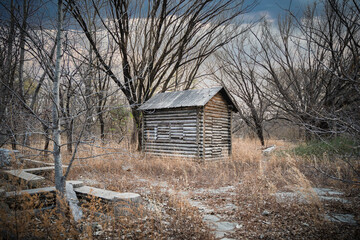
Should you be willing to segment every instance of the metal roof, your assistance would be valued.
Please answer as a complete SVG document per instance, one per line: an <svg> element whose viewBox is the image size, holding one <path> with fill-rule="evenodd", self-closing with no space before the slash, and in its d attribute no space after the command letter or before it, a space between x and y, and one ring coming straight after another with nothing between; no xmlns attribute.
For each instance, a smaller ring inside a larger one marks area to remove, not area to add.
<svg viewBox="0 0 360 240"><path fill-rule="evenodd" d="M230 104L233 105L235 111L237 112L237 107L232 101L230 97L225 88L221 87L213 87L215 88L210 88L195 90L189 90L172 92L168 92L160 93L151 98L139 107L138 110L144 110L165 109L169 108L190 107L198 107L203 106L213 97L220 91L224 92L225 97Z"/></svg>

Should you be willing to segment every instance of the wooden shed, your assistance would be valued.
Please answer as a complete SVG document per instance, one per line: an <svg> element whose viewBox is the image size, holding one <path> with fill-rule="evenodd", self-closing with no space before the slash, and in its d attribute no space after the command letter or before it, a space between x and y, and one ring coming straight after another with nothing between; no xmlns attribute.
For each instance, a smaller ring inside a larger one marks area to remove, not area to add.
<svg viewBox="0 0 360 240"><path fill-rule="evenodd" d="M143 128L142 141L143 151L146 153L159 155L187 157L205 160L217 160L227 158L231 156L232 148L231 127L232 123L232 112L238 112L236 105L231 99L225 88L220 87L206 89L159 93L140 106L139 110L143 111Z"/></svg>

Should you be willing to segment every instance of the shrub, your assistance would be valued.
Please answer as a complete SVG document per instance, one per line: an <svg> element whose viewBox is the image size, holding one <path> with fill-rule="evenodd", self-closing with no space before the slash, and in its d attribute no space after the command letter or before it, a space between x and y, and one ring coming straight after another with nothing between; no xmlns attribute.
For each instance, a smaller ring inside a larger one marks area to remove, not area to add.
<svg viewBox="0 0 360 240"><path fill-rule="evenodd" d="M330 139L314 140L300 145L294 148L294 153L299 156L312 156L321 157L325 154L330 155L339 155L343 156L348 155L354 155L359 156L360 154L359 142L355 140L345 137L337 137Z"/></svg>

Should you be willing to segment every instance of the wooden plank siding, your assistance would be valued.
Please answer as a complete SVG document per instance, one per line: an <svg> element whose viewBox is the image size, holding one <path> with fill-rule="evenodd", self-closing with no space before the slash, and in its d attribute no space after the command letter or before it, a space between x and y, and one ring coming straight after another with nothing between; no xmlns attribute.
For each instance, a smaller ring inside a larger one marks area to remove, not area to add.
<svg viewBox="0 0 360 240"><path fill-rule="evenodd" d="M192 158L205 161L220 160L231 157L232 147L232 137L231 130L232 112L235 107L227 95L226 91L218 91L215 95L215 92L204 105L194 106L152 109L147 109L143 110L143 123L142 127L143 139L143 151L147 154L151 154L163 156L172 156ZM155 105L160 103L153 102ZM203 97L207 97L206 93ZM186 101L182 98L181 101Z"/></svg>
<svg viewBox="0 0 360 240"><path fill-rule="evenodd" d="M227 158L231 156L231 117L232 112L228 105L226 100L221 93L217 93L204 107L204 123L205 127L204 136L204 160L215 160Z"/></svg>
<svg viewBox="0 0 360 240"><path fill-rule="evenodd" d="M189 157L198 158L203 156L202 148L199 148L203 140L202 129L203 129L202 122L203 112L201 108L177 108L173 109L162 109L144 112L144 125L143 135L144 142L143 149L145 153L160 155Z"/></svg>

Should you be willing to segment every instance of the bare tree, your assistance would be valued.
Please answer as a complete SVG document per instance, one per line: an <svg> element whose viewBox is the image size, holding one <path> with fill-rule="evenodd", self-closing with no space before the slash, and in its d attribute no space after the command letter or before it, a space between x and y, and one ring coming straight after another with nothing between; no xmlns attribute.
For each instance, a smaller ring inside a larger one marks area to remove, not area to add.
<svg viewBox="0 0 360 240"><path fill-rule="evenodd" d="M17 63L16 58L16 47L15 43L16 39L16 26L15 9L15 5L14 0L10 0L10 6L6 6L1 3L2 7L6 8L9 14L9 19L8 23L2 21L1 31L2 39L1 53L2 57L1 66L1 84L0 111L1 131L1 135L5 138L10 138L12 143L12 148L16 150L16 131L14 131L14 125L10 122L6 122L6 114L11 115L11 111L8 107L12 97L11 92L14 88L15 71Z"/></svg>
<svg viewBox="0 0 360 240"><path fill-rule="evenodd" d="M235 39L232 43L225 46L217 52L215 64L217 71L213 72L212 77L218 82L227 87L234 98L235 101L239 102L241 106L240 117L245 123L257 136L262 146L265 146L264 135L264 124L266 111L268 111L269 103L263 95L263 89L261 89L261 78L258 72L258 67L256 61L248 56L251 55L255 58L254 54L251 52L251 48L249 35L245 35Z"/></svg>
<svg viewBox="0 0 360 240"><path fill-rule="evenodd" d="M141 127L142 118L137 109L140 104L147 100L157 92L162 92L180 86L185 89L190 88L199 70L200 65L216 50L230 41L234 36L231 31L225 31L231 27L231 21L254 6L253 2L246 7L242 1L229 0L223 1L213 1L209 0L199 1L178 1L158 0L149 2L141 0L135 1L116 1L112 0L100 7L92 2L98 19L101 23L104 30L108 32L116 44L117 54L120 60L121 71L116 70L119 66L114 64L110 66L104 59L103 55L98 48L85 17L86 13L81 5L90 1L80 1L66 0L67 6L85 34L103 70L121 90L129 102L134 120L133 141L137 140L136 135ZM187 68L193 74L187 74L188 78L173 80ZM137 138L141 138L140 133Z"/></svg>
<svg viewBox="0 0 360 240"><path fill-rule="evenodd" d="M53 154L55 166L55 185L56 189L60 195L59 197L62 198L65 191L65 180L63 174L62 162L61 153L61 132L60 125L61 127L60 116L61 111L60 108L60 70L61 72L60 66L62 55L62 35L63 9L63 4L62 0L58 0L57 18L57 22L56 49L56 62L54 74L53 89L52 95L53 101L52 115L53 131L53 141L54 145L53 150ZM61 200L57 196L57 204L60 204Z"/></svg>
<svg viewBox="0 0 360 240"><path fill-rule="evenodd" d="M359 6L356 1L341 1L327 0L309 7L305 12L304 16L300 19L290 12L282 19L278 20L278 34L265 22L261 35L254 34L260 47L259 53L262 59L258 63L265 71L266 88L273 94L267 96L283 117L303 127L306 133L306 138L328 136L345 132L359 136L359 103L360 99L359 88L359 63L360 19Z"/></svg>
<svg viewBox="0 0 360 240"><path fill-rule="evenodd" d="M321 123L320 130L325 132L336 133L334 134L345 132L350 133L355 136L360 136L360 104L360 56L360 4L356 1L349 1L327 0L323 2L323 13L320 18L316 18L313 13L317 8L314 7L312 11L308 11L306 15L306 19L311 19L311 26L298 21L301 31L308 39L314 45L322 49L325 53L323 58L319 58L317 55L313 54L314 61L319 62L322 66L325 79L326 89L324 96L324 107L323 111L311 114ZM313 52L313 47L309 49Z"/></svg>
<svg viewBox="0 0 360 240"><path fill-rule="evenodd" d="M257 33L253 32L253 38L256 39L253 49L257 49L250 57L254 60L261 69L263 82L262 87L267 93L265 96L272 105L273 111L276 111L277 118L283 119L294 123L302 127L305 131L307 139L309 139L315 128L320 126L311 113L321 112L323 108L324 96L324 92L326 88L326 77L322 64L318 61L314 61L314 53L320 59L325 56L325 50L319 46L315 45L307 38L303 38L296 27L292 17L287 15L283 18L279 18L277 28L273 28L267 21L263 22L261 32Z"/></svg>
<svg viewBox="0 0 360 240"><path fill-rule="evenodd" d="M34 17L39 10L34 2L30 0L24 0L20 1L11 1L10 7L3 3L0 4L2 11L8 14L10 19L8 26L5 24L1 24L2 30L9 29L2 34L9 33L8 37L0 39L6 39L7 45L6 49L12 51L11 55L6 51L7 59L12 60L10 79L6 74L2 74L1 83L2 90L1 101L2 102L0 111L2 115L6 112L5 116L1 117L1 131L7 130L7 134L12 140L13 149L18 145L27 145L29 142L30 129L32 125L33 115L36 114L36 104L39 93L48 72L52 67L49 63L54 53L53 49L48 54L45 41L41 41L38 37L46 35L46 31L38 31L40 25L34 26L29 23ZM39 63L45 69L38 83L36 74L29 76L30 71L38 72ZM1 72L5 73L7 70L3 66ZM36 58L31 61L26 60L31 57ZM9 42L12 42L13 47L9 47ZM19 141L21 136L23 136L23 142ZM25 62L28 62L27 67L25 67ZM29 69L32 64L33 70ZM8 65L7 61L4 62Z"/></svg>

